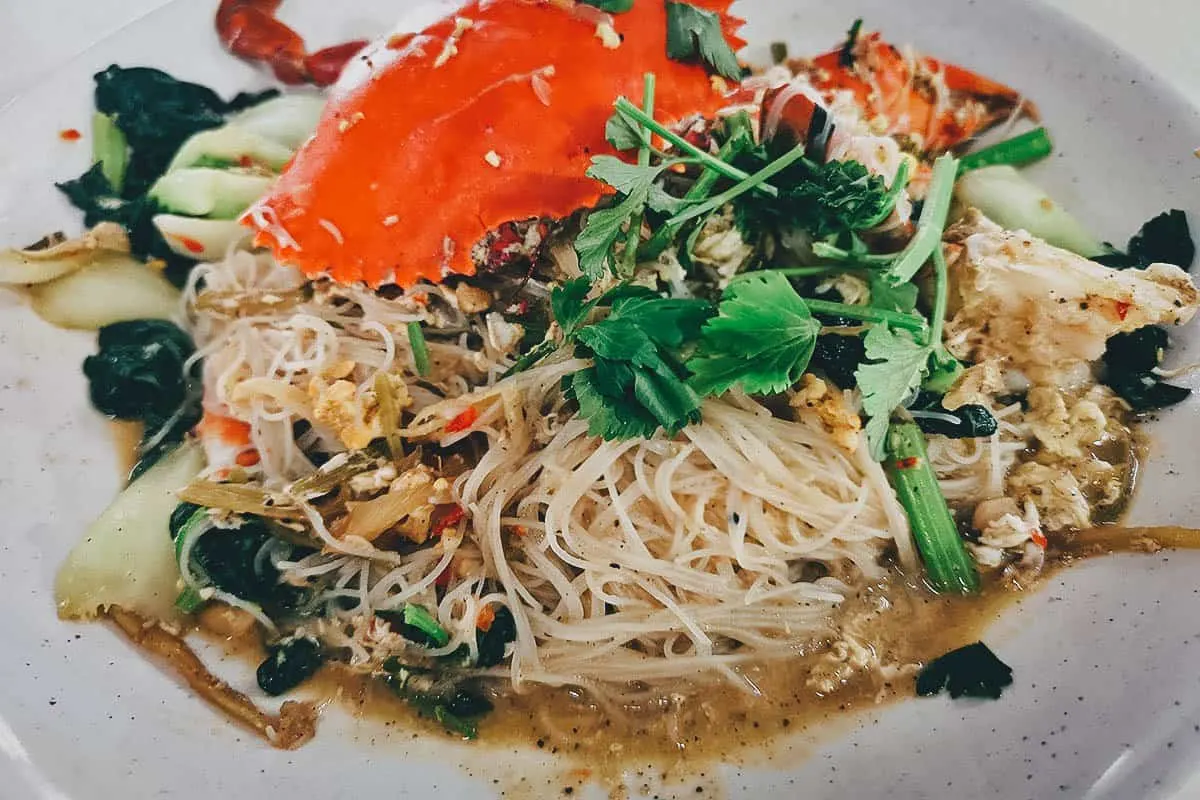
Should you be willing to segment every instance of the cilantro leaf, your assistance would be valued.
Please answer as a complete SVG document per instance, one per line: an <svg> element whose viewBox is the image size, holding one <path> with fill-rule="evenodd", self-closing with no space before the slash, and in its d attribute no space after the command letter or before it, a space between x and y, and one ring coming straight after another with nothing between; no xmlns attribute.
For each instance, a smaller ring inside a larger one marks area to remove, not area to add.
<svg viewBox="0 0 1200 800"><path fill-rule="evenodd" d="M576 238L575 248L580 260L580 268L589 279L596 280L612 267L612 250L625 229L646 207L665 213L675 213L685 202L671 196L656 182L661 173L675 162L668 162L653 167L627 163L613 156L595 156L587 172L588 176L607 183L626 197L617 205L591 212L583 229Z"/></svg>
<svg viewBox="0 0 1200 800"><path fill-rule="evenodd" d="M769 394L784 391L798 380L806 369L814 351L821 324L813 318L806 303L796 293L786 278L776 273L762 272L737 280L729 287L718 309L718 315L708 321L702 331L699 348L687 364L693 375L688 384L700 395L722 394L737 384L750 394Z"/></svg>
<svg viewBox="0 0 1200 800"><path fill-rule="evenodd" d="M578 329L573 336L579 357L592 358L594 366L569 377L569 390L579 403L581 416L589 420L589 432L607 439L651 436L660 427L673 434L700 419L700 398L683 380L675 351L696 339L705 320L712 314L712 306L703 300L666 299L647 291L624 290L620 287L602 298L614 302L608 318Z"/></svg>
<svg viewBox="0 0 1200 800"><path fill-rule="evenodd" d="M908 334L892 330L885 325L876 325L869 330L864 339L866 357L870 363L861 364L855 374L862 396L863 411L868 417L866 432L871 451L877 460L882 460L891 414L905 402L920 384L933 348L915 340Z"/></svg>
<svg viewBox="0 0 1200 800"><path fill-rule="evenodd" d="M906 313L911 313L915 310L919 294L919 288L911 282L895 286L877 273L872 271L869 278L870 292L870 305L876 308Z"/></svg>
<svg viewBox="0 0 1200 800"><path fill-rule="evenodd" d="M592 286L587 279L581 277L565 283L551 291L551 310L554 318L562 329L564 337L570 338L597 303L585 301Z"/></svg>
<svg viewBox="0 0 1200 800"><path fill-rule="evenodd" d="M615 112L606 123L605 130L605 138L617 151L629 151L636 150L641 147L643 143L641 130L625 116L619 112Z"/></svg>
<svg viewBox="0 0 1200 800"><path fill-rule="evenodd" d="M684 61L699 58L715 72L731 80L740 81L742 77L741 67L721 28L720 15L683 2L668 0L666 4L667 16L667 56L675 60Z"/></svg>
<svg viewBox="0 0 1200 800"><path fill-rule="evenodd" d="M615 396L606 395L601 386L612 387L611 379L606 381L601 378L597 368L593 367L575 373L569 377L569 392L576 400L580 409L580 416L589 421L589 434L609 440L620 440L634 438L650 438L658 427L652 416L641 407L633 397L623 392Z"/></svg>

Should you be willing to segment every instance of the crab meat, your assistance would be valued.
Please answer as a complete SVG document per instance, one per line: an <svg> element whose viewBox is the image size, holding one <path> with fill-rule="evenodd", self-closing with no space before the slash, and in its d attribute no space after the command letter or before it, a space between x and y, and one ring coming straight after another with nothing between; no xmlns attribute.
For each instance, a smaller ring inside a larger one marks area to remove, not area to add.
<svg viewBox="0 0 1200 800"><path fill-rule="evenodd" d="M1110 336L1151 325L1187 323L1196 313L1200 296L1190 277L1176 265L1154 264L1144 269L1115 270L1048 244L1023 231L1005 231L973 209L947 233L951 286L951 320L947 325L947 344L956 356L976 363L999 357L1031 377L1055 384L1083 363L1100 359Z"/></svg>

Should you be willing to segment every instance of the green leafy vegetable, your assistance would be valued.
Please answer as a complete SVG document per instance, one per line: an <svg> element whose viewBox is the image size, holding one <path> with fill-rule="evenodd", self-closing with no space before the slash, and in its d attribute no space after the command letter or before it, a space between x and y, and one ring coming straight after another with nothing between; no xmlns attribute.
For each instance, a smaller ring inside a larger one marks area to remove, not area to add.
<svg viewBox="0 0 1200 800"><path fill-rule="evenodd" d="M900 503L909 517L913 538L924 561L929 582L936 592L972 593L979 590L979 577L973 561L967 552L928 458L923 434L914 422L892 424L886 434L886 470Z"/></svg>
<svg viewBox="0 0 1200 800"><path fill-rule="evenodd" d="M688 61L699 58L715 72L731 80L740 82L742 75L741 67L721 28L721 19L717 13L698 8L687 3L670 0L666 3L667 17L667 56L675 60Z"/></svg>
<svg viewBox="0 0 1200 800"><path fill-rule="evenodd" d="M146 194L154 182L163 174L179 147L194 133L224 125L226 114L249 107L278 94L276 89L257 94L241 94L228 103L207 87L177 80L163 71L147 68L124 68L114 65L96 75L94 132L95 164L80 177L56 185L84 213L85 226L91 227L104 220L122 224L129 233L132 252L138 257L161 259L168 264L167 276L180 284L195 261L175 253L153 225L153 217L163 210Z"/></svg>
<svg viewBox="0 0 1200 800"><path fill-rule="evenodd" d="M921 670L916 679L916 693L921 696L931 696L947 689L951 697L956 699L963 696L986 699L999 699L1003 689L1013 683L1013 669L1003 662L981 641L950 652L932 661Z"/></svg>
<svg viewBox="0 0 1200 800"><path fill-rule="evenodd" d="M279 696L291 690L310 678L318 671L324 660L324 653L318 640L307 636L292 636L284 639L269 648L267 657L258 668L256 676L259 687L268 695Z"/></svg>
<svg viewBox="0 0 1200 800"><path fill-rule="evenodd" d="M839 65L844 68L853 68L855 61L855 51L861 32L863 25L863 18L858 18L853 23L847 34L847 38L839 52Z"/></svg>
<svg viewBox="0 0 1200 800"><path fill-rule="evenodd" d="M1053 153L1053 144L1046 129L1040 127L964 156L959 165L960 173L986 167L1000 165L1022 166L1044 159Z"/></svg>
<svg viewBox="0 0 1200 800"><path fill-rule="evenodd" d="M246 601L272 609L293 608L299 603L302 593L298 588L280 583L278 571L269 560L259 561L258 556L263 547L276 537L266 521L258 517L246 515L236 528L214 528L198 538L192 545L190 563L201 578L201 582Z"/></svg>
<svg viewBox="0 0 1200 800"><path fill-rule="evenodd" d="M1145 412L1163 409L1183 402L1191 396L1191 390L1163 382L1152 373L1120 373L1107 376L1105 382L1136 411Z"/></svg>
<svg viewBox="0 0 1200 800"><path fill-rule="evenodd" d="M1186 213L1178 209L1172 209L1157 216L1146 223L1129 241L1126 254L1115 250L1092 259L1098 262L1117 269L1142 268L1157 262L1174 264L1188 271L1195 260L1196 248L1191 235Z"/></svg>
<svg viewBox="0 0 1200 800"><path fill-rule="evenodd" d="M93 163L100 165L102 173L114 191L120 192L123 186L125 174L129 160L128 143L125 136L110 116L99 112L94 112L92 122L92 153Z"/></svg>
<svg viewBox="0 0 1200 800"><path fill-rule="evenodd" d="M256 94L240 94L228 103L207 87L179 80L160 70L144 67L124 68L113 65L96 75L95 104L98 111L111 117L124 134L135 155L129 166L125 196L141 195L164 172L172 157L185 140L197 132L224 125L226 114L247 108L279 94L275 89Z"/></svg>
<svg viewBox="0 0 1200 800"><path fill-rule="evenodd" d="M731 284L718 308L717 315L709 319L703 328L697 353L686 363L692 374L688 384L699 395L722 394L736 385L751 394L769 394L784 391L798 381L806 369L813 354L821 324L813 318L808 306L784 277L769 271L752 274Z"/></svg>
<svg viewBox="0 0 1200 800"><path fill-rule="evenodd" d="M822 373L842 389L849 389L857 386L856 370L865 358L865 348L862 336L830 333L818 337L810 364L813 369Z"/></svg>
<svg viewBox="0 0 1200 800"><path fill-rule="evenodd" d="M1190 390L1163 382L1153 371L1161 364L1169 344L1167 330L1152 326L1113 336L1108 341L1103 359L1105 368L1102 381L1140 413L1174 406L1191 396Z"/></svg>
<svg viewBox="0 0 1200 800"><path fill-rule="evenodd" d="M594 359L594 366L573 374L568 381L568 389L580 405L580 414L589 421L589 433L608 439L621 439L639 436L648 438L660 427L672 434L699 420L699 398L685 382L676 352L683 344L697 339L701 326L713 310L706 301L666 299L647 292L617 297L608 318L576 330L577 356Z"/></svg>
<svg viewBox="0 0 1200 800"><path fill-rule="evenodd" d="M948 154L940 157L935 161L928 191L918 224L917 231L903 252L887 270L887 281L897 286L911 281L936 250L940 250L942 238L950 208L958 166L958 160Z"/></svg>
<svg viewBox="0 0 1200 800"><path fill-rule="evenodd" d="M817 239L834 238L873 228L885 220L894 207L899 193L907 184L906 171L898 176L894 184L895 191L890 190L882 178L872 174L860 163L853 161L832 161L820 164L804 159L782 172L773 182L781 191L777 200L746 194L735 203L736 217L741 228L746 231L798 229L808 231ZM760 150L751 160L744 158L740 163L761 163L765 156Z"/></svg>
<svg viewBox="0 0 1200 800"><path fill-rule="evenodd" d="M92 404L101 412L119 419L140 420L151 418L164 418L173 414L186 399L188 380L184 373L184 362L194 351L194 346L189 336L174 324L159 320L138 320L112 324L101 329L98 339L99 352L84 361L83 370L89 381Z"/></svg>
<svg viewBox="0 0 1200 800"><path fill-rule="evenodd" d="M941 398L931 393L924 393L910 408L922 432L957 439L991 437L998 429L998 422L992 413L984 406L973 404L964 405L952 411L944 408L941 403ZM918 416L916 411L931 411L940 416Z"/></svg>
<svg viewBox="0 0 1200 800"><path fill-rule="evenodd" d="M635 0L582 0L583 3L596 7L603 11L611 13L623 13L632 9Z"/></svg>
<svg viewBox="0 0 1200 800"><path fill-rule="evenodd" d="M920 384L927 367L932 348L915 340L905 333L894 331L884 325L871 327L864 339L866 362L856 370L856 379L863 396L863 412L868 418L866 432L872 453L877 460L883 460L891 414L911 397Z"/></svg>
<svg viewBox="0 0 1200 800"><path fill-rule="evenodd" d="M382 678L392 691L405 700L423 716L436 720L449 732L457 734L466 739L474 739L478 735L477 720L491 711L493 706L485 697L467 688L438 682L425 671L399 664L389 660L384 666L386 672Z"/></svg>
<svg viewBox="0 0 1200 800"><path fill-rule="evenodd" d="M637 235L632 229L633 222L640 219L645 208L667 213L675 213L683 202L669 195L656 181L672 162L651 166L629 164L611 156L595 156L587 176L609 183L625 198L615 206L591 212L583 229L576 238L575 247L580 259L580 268L589 279L597 280L613 268L613 248L627 229L631 237Z"/></svg>
<svg viewBox="0 0 1200 800"><path fill-rule="evenodd" d="M198 366L185 375L184 365L195 349L189 336L172 323L160 320L134 320L105 326L99 333L99 352L84 361L83 370L89 382L90 397L97 410L114 418L144 422L145 436L139 454L139 463L132 477L137 477L166 451L178 443L200 419Z"/></svg>
<svg viewBox="0 0 1200 800"><path fill-rule="evenodd" d="M622 269L623 275L632 275L636 268L638 251L641 241L641 234L644 218L644 208L635 211L628 224ZM639 131L638 164L639 168L646 168L650 166L652 137L650 131L644 127ZM655 74L649 72L644 75L643 111L649 118L654 116Z"/></svg>
<svg viewBox="0 0 1200 800"><path fill-rule="evenodd" d="M1107 341L1103 361L1107 369L1114 372L1131 373L1146 373L1160 366L1170 343L1167 331L1163 327L1149 326L1127 333L1116 334Z"/></svg>
<svg viewBox="0 0 1200 800"><path fill-rule="evenodd" d="M477 665L481 668L489 668L500 664L503 660L507 644L515 640L517 632L514 618L508 606L499 606L495 612L495 618L487 631L477 631L478 660Z"/></svg>

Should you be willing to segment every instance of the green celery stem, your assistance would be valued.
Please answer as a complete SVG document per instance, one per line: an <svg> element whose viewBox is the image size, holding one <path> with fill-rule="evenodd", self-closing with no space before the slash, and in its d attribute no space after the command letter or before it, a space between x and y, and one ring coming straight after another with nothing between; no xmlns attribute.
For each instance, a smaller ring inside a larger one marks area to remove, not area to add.
<svg viewBox="0 0 1200 800"><path fill-rule="evenodd" d="M887 434L885 468L899 501L909 518L913 538L925 564L929 584L937 592L968 594L977 592L980 587L980 579L974 563L963 542L928 459L924 436L917 425L911 421L891 424Z"/></svg>
<svg viewBox="0 0 1200 800"><path fill-rule="evenodd" d="M812 313L847 317L869 323L884 324L894 328L902 329L917 333L925 333L927 326L923 319L915 315L864 306L851 305L815 299L805 298L804 301Z"/></svg>
<svg viewBox="0 0 1200 800"><path fill-rule="evenodd" d="M1037 128L963 157L958 171L963 172L991 166L1003 165L1022 166L1041 160L1052 154L1053 145L1046 128Z"/></svg>
<svg viewBox="0 0 1200 800"><path fill-rule="evenodd" d="M641 232L645 212L640 210L630 218L623 260L624 274L630 277L636 269ZM654 114L655 74L648 71L644 76L643 109L646 116L653 118ZM644 126L641 131L642 143L638 153L638 165L643 168L649 166L651 155L652 131Z"/></svg>

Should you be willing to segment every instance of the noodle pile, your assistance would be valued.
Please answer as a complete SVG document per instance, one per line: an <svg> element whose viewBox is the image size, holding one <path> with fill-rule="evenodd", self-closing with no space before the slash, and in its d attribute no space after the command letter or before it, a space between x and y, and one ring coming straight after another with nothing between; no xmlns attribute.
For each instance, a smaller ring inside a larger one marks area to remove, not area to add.
<svg viewBox="0 0 1200 800"><path fill-rule="evenodd" d="M313 501L293 496L321 550L292 562L273 541L259 555L279 568L286 582L312 589L320 615L314 629L328 644L348 649L351 665L369 671L404 644L374 612L399 609L410 601L434 608L451 641L427 653L436 658L464 648L474 657L476 615L489 603L508 606L518 629L507 674L514 686L530 683L600 687L717 675L746 688L738 665L792 656L831 635L836 609L861 586L884 577L889 559L909 570L917 566L907 523L881 468L862 447L849 454L809 415L783 420L752 399L734 394L705 403L703 421L677 436L609 443L588 435L586 422L570 413L560 380L585 364L560 354L535 368L501 380L511 359L485 330L448 304L413 300L421 292L448 298L453 291L424 285L391 300L355 288L311 285L262 256L239 253L199 270L188 295L201 356L206 359L207 393L250 424L252 444L263 456L246 477L281 492L318 468L309 453L335 454L324 470L345 460L337 434L312 421L306 386L347 360L359 397L368 400L380 372L400 377L413 401L399 434L405 442L456 446L469 434L445 432L446 422L470 407L479 410L472 431L486 439L477 460L445 486L448 499L465 509L467 522L424 547L405 553L334 533ZM415 319L433 324L431 375L416 376L404 326ZM210 462L209 473L225 475L229 469Z"/></svg>

